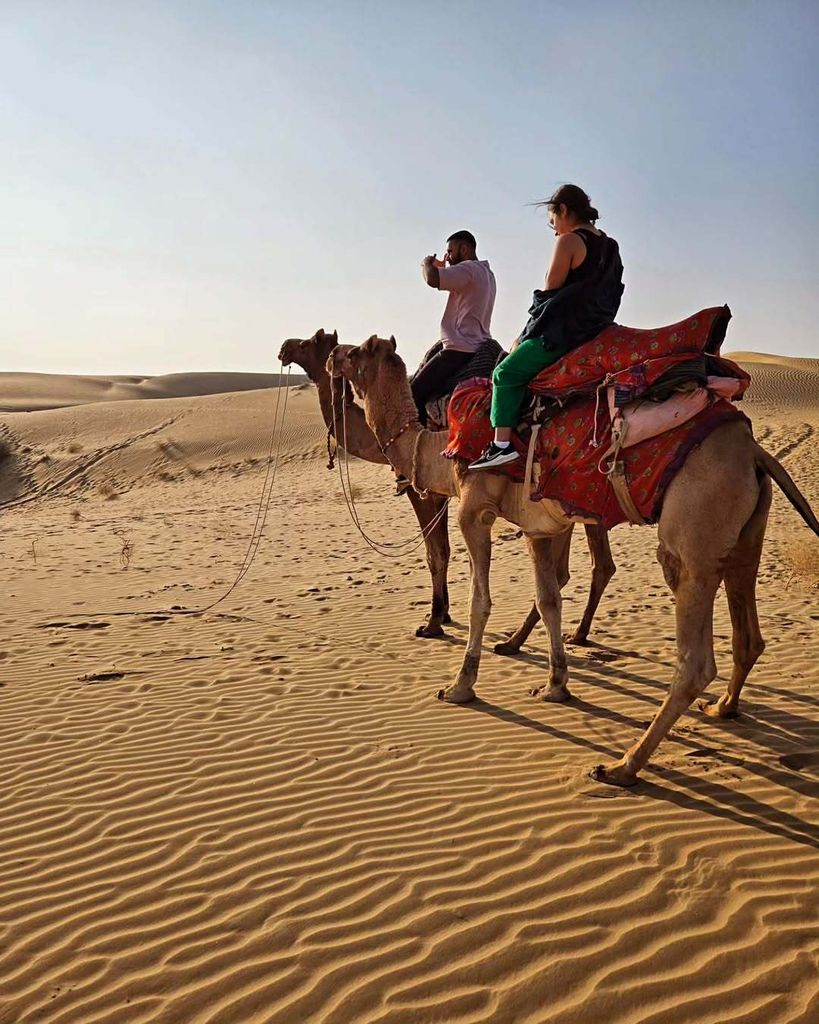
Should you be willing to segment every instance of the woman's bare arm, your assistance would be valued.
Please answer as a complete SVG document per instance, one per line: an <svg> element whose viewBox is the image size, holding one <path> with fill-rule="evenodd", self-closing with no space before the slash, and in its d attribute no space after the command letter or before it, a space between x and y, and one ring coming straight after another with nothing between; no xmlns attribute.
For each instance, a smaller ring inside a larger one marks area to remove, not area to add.
<svg viewBox="0 0 819 1024"><path fill-rule="evenodd" d="M572 233L558 236L555 245L550 266L546 278L546 290L552 290L562 287L565 282L571 268L580 262L585 250L585 245L576 234Z"/></svg>

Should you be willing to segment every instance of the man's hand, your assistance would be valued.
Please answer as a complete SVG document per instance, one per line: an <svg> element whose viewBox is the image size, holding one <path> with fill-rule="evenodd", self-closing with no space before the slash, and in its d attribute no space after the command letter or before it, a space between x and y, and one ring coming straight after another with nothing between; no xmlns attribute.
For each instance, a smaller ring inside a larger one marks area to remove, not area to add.
<svg viewBox="0 0 819 1024"><path fill-rule="evenodd" d="M422 262L422 271L424 279L429 286L437 289L439 286L439 268L445 266L445 262L437 260L437 254L426 256Z"/></svg>

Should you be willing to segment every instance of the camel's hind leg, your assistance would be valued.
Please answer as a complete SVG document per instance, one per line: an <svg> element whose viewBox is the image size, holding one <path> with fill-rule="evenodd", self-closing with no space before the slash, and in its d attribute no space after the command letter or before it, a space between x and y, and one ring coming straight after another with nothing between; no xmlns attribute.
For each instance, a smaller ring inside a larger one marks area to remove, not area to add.
<svg viewBox="0 0 819 1024"><path fill-rule="evenodd" d="M589 524L585 526L586 537L592 561L591 587L586 607L581 622L567 642L584 646L587 642L593 619L603 594L616 571L616 567L611 553L608 532L604 527Z"/></svg>
<svg viewBox="0 0 819 1024"><path fill-rule="evenodd" d="M590 591L581 622L574 632L565 638L569 644L586 645L595 613L608 584L617 570L611 554L608 532L604 527L588 524L585 528L592 564ZM521 626L507 640L497 644L493 650L500 655L513 656L518 653L540 618L535 602ZM570 545L566 545L564 556L557 568L559 585L561 590L570 578L568 562Z"/></svg>
<svg viewBox="0 0 819 1024"><path fill-rule="evenodd" d="M662 740L683 713L717 675L713 652L713 606L720 579L718 571L694 575L681 568L679 560L661 548L660 557L666 577L674 592L676 600L678 663L669 694L639 741L630 748L620 761L609 767L600 765L592 771L592 777L600 781L622 786L635 785L638 775Z"/></svg>
<svg viewBox="0 0 819 1024"><path fill-rule="evenodd" d="M766 475L760 483L760 498L753 515L743 530L738 544L724 573L724 581L732 624L732 640L733 670L725 694L712 704L704 705L701 709L709 716L720 718L735 718L739 713L739 698L742 687L748 675L765 648L759 625L755 595L757 575L771 500L771 483Z"/></svg>
<svg viewBox="0 0 819 1024"><path fill-rule="evenodd" d="M536 600L523 623L507 640L494 646L494 651L497 655L512 656L517 654L537 623L541 618ZM559 561L556 567L559 589L563 588L570 578L569 565L570 544L572 533L572 527L567 532L567 543L561 548Z"/></svg>
<svg viewBox="0 0 819 1024"><path fill-rule="evenodd" d="M530 694L546 701L559 702L568 700L571 696L567 688L568 672L561 628L561 585L558 577L559 567L567 563L571 531L549 538L526 537L534 567L535 575L537 607L549 634L550 654L550 672L548 686L533 689Z"/></svg>
<svg viewBox="0 0 819 1024"><path fill-rule="evenodd" d="M450 547L448 533L448 512L446 508L446 498L435 495L421 497L414 488L409 488L408 495L422 531L429 530L425 538L426 558L432 580L432 597L431 608L427 621L416 629L416 636L427 638L444 636L443 624L450 622L447 578L450 555ZM440 512L440 517L430 529L430 525Z"/></svg>
<svg viewBox="0 0 819 1024"><path fill-rule="evenodd" d="M469 553L471 568L470 619L468 641L461 669L454 684L438 692L438 698L453 703L467 703L475 698L474 687L477 679L483 638L491 607L489 576L491 560L491 531L495 516L486 509L471 510L468 500L463 494L459 511L459 524Z"/></svg>

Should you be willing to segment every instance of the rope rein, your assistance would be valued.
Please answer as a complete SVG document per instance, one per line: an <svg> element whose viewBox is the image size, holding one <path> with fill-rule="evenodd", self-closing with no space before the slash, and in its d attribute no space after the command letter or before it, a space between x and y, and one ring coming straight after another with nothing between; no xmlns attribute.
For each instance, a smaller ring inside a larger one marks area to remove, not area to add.
<svg viewBox="0 0 819 1024"><path fill-rule="evenodd" d="M438 525L447 511L450 499L448 498L426 526L417 534L406 540L397 542L379 542L370 537L362 526L356 507L349 465L350 461L347 440L346 402L342 399L342 408L341 412L343 459L338 460L339 477L343 496L352 521L359 533L370 548L385 557L402 557L420 546ZM387 457L385 449L395 442L414 422L409 420L398 433L382 446L376 434L376 441L383 454ZM338 422L335 403L335 387L331 391L331 400L333 423L336 427Z"/></svg>

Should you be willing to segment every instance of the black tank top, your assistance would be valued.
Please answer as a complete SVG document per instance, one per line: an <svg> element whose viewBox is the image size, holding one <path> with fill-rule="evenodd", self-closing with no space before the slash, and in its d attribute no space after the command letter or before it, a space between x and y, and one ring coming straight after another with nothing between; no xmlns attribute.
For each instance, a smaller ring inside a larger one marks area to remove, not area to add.
<svg viewBox="0 0 819 1024"><path fill-rule="evenodd" d="M594 276L598 268L604 240L606 236L602 231L599 235L585 228L577 228L573 232L580 236L586 247L586 257L580 265L570 270L563 287L585 280Z"/></svg>

